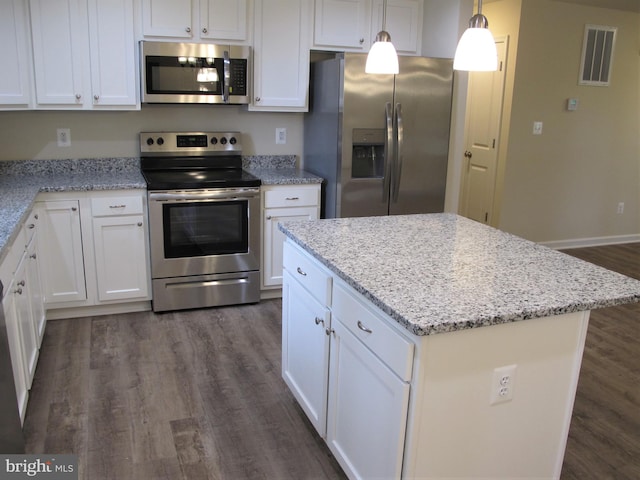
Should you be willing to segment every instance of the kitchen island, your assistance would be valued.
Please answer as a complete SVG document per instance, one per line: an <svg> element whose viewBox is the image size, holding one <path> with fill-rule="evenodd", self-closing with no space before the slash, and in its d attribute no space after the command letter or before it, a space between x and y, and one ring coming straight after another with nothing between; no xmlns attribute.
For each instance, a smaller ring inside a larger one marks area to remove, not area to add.
<svg viewBox="0 0 640 480"><path fill-rule="evenodd" d="M457 477L514 478L559 478L591 309L640 301L640 282L450 213L422 215L341 219L285 223L280 227L287 237L283 297L283 376L301 406L350 477L429 478Z"/></svg>

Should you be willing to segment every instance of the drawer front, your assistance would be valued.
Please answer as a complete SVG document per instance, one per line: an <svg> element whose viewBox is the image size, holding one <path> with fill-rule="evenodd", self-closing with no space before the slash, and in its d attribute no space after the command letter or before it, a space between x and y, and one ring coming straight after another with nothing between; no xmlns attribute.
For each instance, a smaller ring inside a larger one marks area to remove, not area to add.
<svg viewBox="0 0 640 480"><path fill-rule="evenodd" d="M319 187L315 185L311 186L295 186L279 187L271 189L265 189L264 194L264 208L275 208L305 206L315 206L319 205Z"/></svg>
<svg viewBox="0 0 640 480"><path fill-rule="evenodd" d="M379 358L404 381L411 381L414 344L404 337L388 324L386 319L381 317L382 313L373 311L373 306L366 305L352 294L343 285L334 284L332 296L332 315L343 324Z"/></svg>
<svg viewBox="0 0 640 480"><path fill-rule="evenodd" d="M123 196L121 197L114 197L92 198L91 201L92 216L111 216L124 215L143 214L143 202L142 197L136 196Z"/></svg>
<svg viewBox="0 0 640 480"><path fill-rule="evenodd" d="M331 302L331 276L325 271L314 263L317 261L310 258L296 247L286 240L283 250L283 268L289 272L293 278L306 288L323 306L329 306Z"/></svg>

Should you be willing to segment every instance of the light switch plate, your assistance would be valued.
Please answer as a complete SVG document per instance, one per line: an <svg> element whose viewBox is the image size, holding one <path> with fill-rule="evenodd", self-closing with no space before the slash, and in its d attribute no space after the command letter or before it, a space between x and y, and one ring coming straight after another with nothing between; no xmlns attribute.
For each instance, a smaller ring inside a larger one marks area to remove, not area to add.
<svg viewBox="0 0 640 480"><path fill-rule="evenodd" d="M539 121L535 121L533 124L533 134L536 135L540 135L542 134L543 122Z"/></svg>

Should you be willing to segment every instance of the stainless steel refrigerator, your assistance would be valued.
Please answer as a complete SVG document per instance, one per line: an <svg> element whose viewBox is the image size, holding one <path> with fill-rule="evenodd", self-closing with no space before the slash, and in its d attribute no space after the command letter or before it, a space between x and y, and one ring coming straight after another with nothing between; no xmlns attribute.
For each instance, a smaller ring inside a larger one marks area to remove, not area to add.
<svg viewBox="0 0 640 480"><path fill-rule="evenodd" d="M304 169L325 178L322 191L322 218L443 212L444 204L452 96L453 60L418 57L400 57L400 73L396 75L373 75L365 73L366 54L346 53L333 58L312 62L311 67L310 108L304 119Z"/></svg>

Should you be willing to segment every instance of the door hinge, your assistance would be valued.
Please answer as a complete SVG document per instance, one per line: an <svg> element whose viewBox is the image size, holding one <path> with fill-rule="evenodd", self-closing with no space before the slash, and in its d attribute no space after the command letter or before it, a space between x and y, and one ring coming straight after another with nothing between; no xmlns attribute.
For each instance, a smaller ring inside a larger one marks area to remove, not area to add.
<svg viewBox="0 0 640 480"><path fill-rule="evenodd" d="M492 144L492 148L495 149L496 141L496 140L494 137Z"/></svg>
<svg viewBox="0 0 640 480"><path fill-rule="evenodd" d="M485 215L485 224L488 220L488 212L486 212Z"/></svg>
<svg viewBox="0 0 640 480"><path fill-rule="evenodd" d="M503 61L500 61L499 71L502 71L503 67Z"/></svg>

